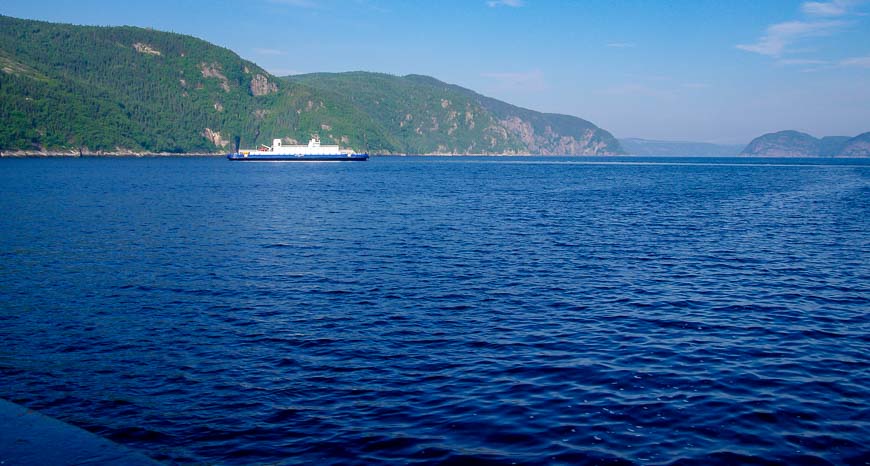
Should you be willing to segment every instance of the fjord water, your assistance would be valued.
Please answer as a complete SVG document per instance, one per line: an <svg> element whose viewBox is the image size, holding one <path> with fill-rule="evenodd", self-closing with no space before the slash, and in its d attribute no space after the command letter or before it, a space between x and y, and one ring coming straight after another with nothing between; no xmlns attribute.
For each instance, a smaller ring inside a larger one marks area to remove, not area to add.
<svg viewBox="0 0 870 466"><path fill-rule="evenodd" d="M84 159L0 159L0 396L86 428L166 462L220 464L417 464L756 463L865 464L869 459L870 160L563 158L376 158L360 164L236 163L210 158Z"/></svg>

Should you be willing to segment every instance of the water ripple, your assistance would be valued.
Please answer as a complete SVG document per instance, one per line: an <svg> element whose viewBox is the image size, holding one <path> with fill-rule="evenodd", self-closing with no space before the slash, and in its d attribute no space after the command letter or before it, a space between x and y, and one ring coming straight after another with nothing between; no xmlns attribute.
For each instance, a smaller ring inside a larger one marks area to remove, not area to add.
<svg viewBox="0 0 870 466"><path fill-rule="evenodd" d="M0 349L0 395L81 426L174 464L868 464L870 361L870 163L859 161L628 160L574 159L374 159L366 164L228 164L217 159L1 160L0 179L0 319L5 346Z"/></svg>

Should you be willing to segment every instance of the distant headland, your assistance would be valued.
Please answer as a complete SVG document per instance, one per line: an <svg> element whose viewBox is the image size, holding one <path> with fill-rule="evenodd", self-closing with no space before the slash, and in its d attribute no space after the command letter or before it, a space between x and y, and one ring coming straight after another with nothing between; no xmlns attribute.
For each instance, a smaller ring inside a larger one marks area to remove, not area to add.
<svg viewBox="0 0 870 466"><path fill-rule="evenodd" d="M627 138L619 140L628 155L656 156L692 156L715 157L745 156L770 157L870 157L870 132L853 137L845 136L829 136L817 138L802 132L789 130L761 135L745 145L729 144L715 144L703 142L681 141L665 141L634 138Z"/></svg>
<svg viewBox="0 0 870 466"><path fill-rule="evenodd" d="M787 157L865 157L870 156L870 132L866 132L854 137L842 136L828 136L820 138L816 138L808 134L791 130L765 134L752 140L739 155L746 156Z"/></svg>

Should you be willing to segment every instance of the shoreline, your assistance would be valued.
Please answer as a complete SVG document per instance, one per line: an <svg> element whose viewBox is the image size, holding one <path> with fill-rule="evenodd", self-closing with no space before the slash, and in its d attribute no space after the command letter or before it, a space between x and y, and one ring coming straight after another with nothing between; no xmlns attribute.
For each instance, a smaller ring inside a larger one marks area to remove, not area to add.
<svg viewBox="0 0 870 466"><path fill-rule="evenodd" d="M841 160L870 158L870 154L853 156L817 156L813 157L781 155L777 156L755 155L728 155L724 156L692 155L651 155L629 154L518 154L511 153L503 154L486 153L470 154L453 154L439 153L417 154L396 154L386 153L378 154L370 153L369 155L376 158L383 157L557 157L562 158L585 157L595 157L614 158L618 157L645 158L724 158L751 159L836 159ZM11 151L0 150L0 159L7 158L13 159L34 158L141 158L174 157L226 157L228 153L200 153L134 152L128 151L83 153L73 152Z"/></svg>
<svg viewBox="0 0 870 466"><path fill-rule="evenodd" d="M14 151L4 151L0 150L0 158L86 158L103 157L108 158L112 157L117 158L165 157L201 157L205 156L212 157L226 156L226 153L179 153L125 152L98 152L88 153L70 152Z"/></svg>

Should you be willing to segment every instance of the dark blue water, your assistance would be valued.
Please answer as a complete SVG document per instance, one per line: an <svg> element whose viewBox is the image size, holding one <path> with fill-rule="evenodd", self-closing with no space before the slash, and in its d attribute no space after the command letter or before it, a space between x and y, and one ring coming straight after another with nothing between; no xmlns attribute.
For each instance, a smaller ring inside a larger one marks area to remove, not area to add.
<svg viewBox="0 0 870 466"><path fill-rule="evenodd" d="M870 456L870 160L418 158L379 158L356 164L245 164L205 158L0 160L0 396L84 427L170 463L245 464L592 464L721 464L750 463L867 464Z"/></svg>

